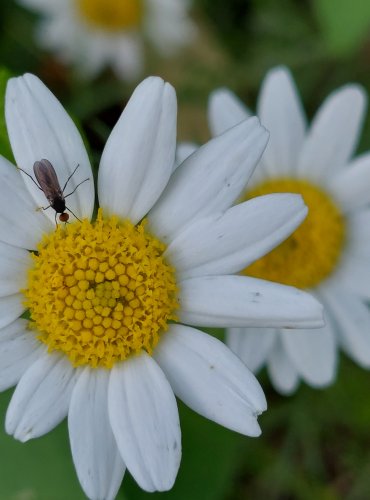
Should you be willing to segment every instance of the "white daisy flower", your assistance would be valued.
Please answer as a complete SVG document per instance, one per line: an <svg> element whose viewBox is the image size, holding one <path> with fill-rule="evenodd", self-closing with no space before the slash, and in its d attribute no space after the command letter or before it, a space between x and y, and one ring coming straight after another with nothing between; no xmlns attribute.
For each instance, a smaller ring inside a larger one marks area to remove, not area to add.
<svg viewBox="0 0 370 500"><path fill-rule="evenodd" d="M91 220L94 202L93 180L89 160L80 135L59 102L34 75L9 80L6 96L6 118L11 145L18 166L31 176L35 160L48 159L55 168L62 186L79 164L67 185L65 203L80 221L70 215L70 224L55 226L53 209L39 210L45 203L45 195L25 173L0 156L0 390L17 385L6 415L6 431L22 441L44 435L67 416L73 460L84 492L92 499L114 499L127 467L143 490L168 490L174 483L181 457L181 436L175 395L198 413L242 434L253 436L261 434L256 417L267 407L263 391L253 375L225 345L192 326L248 326L315 327L322 325L322 308L315 298L296 289L233 274L280 243L304 218L307 210L299 195L270 195L232 206L243 190L267 143L267 133L253 117L206 144L173 172L176 143L176 96L173 88L159 78L150 77L137 88L109 138L101 159L98 181L99 212L95 221ZM31 321L18 318L28 308Z"/></svg>
<svg viewBox="0 0 370 500"><path fill-rule="evenodd" d="M39 12L44 18L37 30L37 38L43 47L54 52L61 61L68 64L75 64L80 73L93 77L106 66L110 66L120 79L129 80L137 78L143 70L144 54L144 38L164 56L170 55L193 39L195 32L195 27L188 16L190 0L19 0L23 5Z"/></svg>
<svg viewBox="0 0 370 500"><path fill-rule="evenodd" d="M310 212L306 220L290 238L267 256L245 269L244 274L292 285L310 291L323 302L326 313L326 326L315 331L274 329L255 329L231 328L228 332L228 344L254 372L266 364L273 386L283 394L290 394L297 388L300 378L313 387L325 387L335 379L339 345L356 362L366 368L370 368L370 313L363 300L370 300L370 240L366 229L370 223L370 153L351 159L359 139L366 103L365 93L358 85L346 85L328 96L307 130L305 115L290 73L286 68L277 68L270 71L264 80L258 101L258 115L271 134L270 141L261 163L244 194L244 200L258 195L282 191L302 194ZM221 88L210 96L209 117L212 134L217 135L249 116L250 112L230 91Z"/></svg>

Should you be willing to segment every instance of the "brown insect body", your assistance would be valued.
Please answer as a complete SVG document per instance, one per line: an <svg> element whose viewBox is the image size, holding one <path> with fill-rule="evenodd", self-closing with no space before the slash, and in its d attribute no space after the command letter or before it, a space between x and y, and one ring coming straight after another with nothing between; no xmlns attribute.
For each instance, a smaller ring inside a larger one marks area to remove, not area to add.
<svg viewBox="0 0 370 500"><path fill-rule="evenodd" d="M73 194L81 184L82 184L90 179L88 178L79 183L69 194L64 195L64 192L70 180L79 166L78 164L65 183L63 189L61 187L57 175L53 166L49 160L45 159L41 159L40 161L36 161L33 166L33 170L37 181L28 173L21 168L17 167L20 170L31 179L36 186L42 191L49 202L49 207L40 207L44 210L52 207L55 211L55 223L57 214L60 214L58 219L62 222L67 222L69 219L69 214L64 211L67 210L72 213L77 220L81 220L72 212L72 210L66 206L65 199Z"/></svg>
<svg viewBox="0 0 370 500"><path fill-rule="evenodd" d="M44 159L35 162L33 166L33 170L36 178L50 205L57 213L62 214L58 217L62 222L66 222L69 218L69 214L65 213L66 207L64 194L60 186L58 178L54 168L48 160Z"/></svg>

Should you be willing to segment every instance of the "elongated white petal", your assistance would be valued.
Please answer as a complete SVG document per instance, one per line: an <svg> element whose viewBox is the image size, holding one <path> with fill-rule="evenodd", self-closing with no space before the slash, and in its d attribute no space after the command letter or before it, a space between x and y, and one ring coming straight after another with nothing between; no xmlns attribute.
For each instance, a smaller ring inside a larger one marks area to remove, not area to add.
<svg viewBox="0 0 370 500"><path fill-rule="evenodd" d="M143 42L140 33L133 33L127 32L121 35L111 44L109 35L108 37L107 43L110 49L108 57L102 57L102 66L104 67L107 59L110 59L112 67L119 78L128 81L135 81L143 72L144 52ZM95 54L92 54L91 61L94 64ZM97 39L97 45L101 45L101 39Z"/></svg>
<svg viewBox="0 0 370 500"><path fill-rule="evenodd" d="M260 158L267 142L268 134L256 118L251 118L210 141L195 152L184 161L180 168L175 170L165 191L148 216L150 229L165 242L170 241L175 233L194 219L207 216L215 212L221 212L230 207L246 186L248 180Z"/></svg>
<svg viewBox="0 0 370 500"><path fill-rule="evenodd" d="M88 367L83 370L79 377L73 390L68 415L68 424L72 455L80 483L86 495L91 499L102 500L113 500L116 496L124 475L125 467L118 450L109 421L108 412L108 397L109 371L104 369L92 369Z"/></svg>
<svg viewBox="0 0 370 500"><path fill-rule="evenodd" d="M267 365L268 372L272 383L275 389L280 393L284 395L290 395L297 389L299 382L299 376L294 366L291 362L287 354L282 345L280 337L271 351Z"/></svg>
<svg viewBox="0 0 370 500"><path fill-rule="evenodd" d="M228 328L226 334L226 343L230 348L245 364L252 372L256 372L263 367L267 360L270 352L274 347L276 339L276 330L265 328Z"/></svg>
<svg viewBox="0 0 370 500"><path fill-rule="evenodd" d="M147 213L159 197L167 183L173 169L176 145L176 97L173 87L158 77L150 77L145 80L137 87L110 136L104 149L99 170L98 191L100 204L108 213L117 214L136 223Z"/></svg>
<svg viewBox="0 0 370 500"><path fill-rule="evenodd" d="M224 213L196 220L182 231L169 245L165 253L169 260L175 267L182 279L196 276L218 274L230 274L239 271L264 255L281 243L292 233L307 215L307 209L300 195L286 194L279 193L258 197L230 208Z"/></svg>
<svg viewBox="0 0 370 500"><path fill-rule="evenodd" d="M370 182L370 153L365 153L354 160L348 165L346 169L342 171L331 179L329 179L329 186L339 203L340 207L343 212L351 212L370 203L370 192L369 188Z"/></svg>
<svg viewBox="0 0 370 500"><path fill-rule="evenodd" d="M347 248L351 256L359 255L366 258L370 255L370 232L365 229L370 226L370 208L364 208L356 210L352 214L347 214L346 221L346 229L348 234L347 238L349 242Z"/></svg>
<svg viewBox="0 0 370 500"><path fill-rule="evenodd" d="M20 290L26 287L27 279L27 271L32 265L32 260L28 251L7 244L0 241L0 297L17 293Z"/></svg>
<svg viewBox="0 0 370 500"><path fill-rule="evenodd" d="M365 300L370 300L370 269L369 254L365 255L361 254L362 253L355 254L353 249L346 249L346 256L345 254L336 273L332 277L330 281L331 286L347 291L350 294L361 298Z"/></svg>
<svg viewBox="0 0 370 500"><path fill-rule="evenodd" d="M0 156L0 184L1 188L0 205L0 240L14 246L26 249L35 249L38 243L46 232L50 232L54 227L44 214L43 211L38 211L36 202L31 197L23 181L19 172L11 163L4 158Z"/></svg>
<svg viewBox="0 0 370 500"><path fill-rule="evenodd" d="M180 164L184 162L186 158L192 154L197 150L199 146L194 143L186 142L182 142L177 145L175 163L174 167L177 168Z"/></svg>
<svg viewBox="0 0 370 500"><path fill-rule="evenodd" d="M340 343L347 355L364 368L370 368L370 312L367 306L358 298L350 294L331 287L332 288L322 289L320 292L330 313L335 319Z"/></svg>
<svg viewBox="0 0 370 500"><path fill-rule="evenodd" d="M164 55L171 55L180 47L192 40L197 32L196 27L187 15L190 3L186 0L146 0L145 8L147 13L144 20L145 24L143 31L160 52Z"/></svg>
<svg viewBox="0 0 370 500"><path fill-rule="evenodd" d="M25 311L25 307L23 304L24 300L24 296L19 293L3 297L0 297L0 329L5 327L17 319Z"/></svg>
<svg viewBox="0 0 370 500"><path fill-rule="evenodd" d="M262 160L264 166L267 172L273 175L282 176L292 173L296 169L299 155L304 140L306 125L306 120L300 98L290 72L286 67L277 67L268 72L263 82L258 101L257 112L262 124L270 131L270 139Z"/></svg>
<svg viewBox="0 0 370 500"><path fill-rule="evenodd" d="M155 351L155 358L163 369L176 395L186 404L196 412L228 428L249 436L258 436L261 432L256 417L268 407L261 387L255 377L235 355L220 341L198 330L181 325L171 325L170 330L161 340Z"/></svg>
<svg viewBox="0 0 370 500"><path fill-rule="evenodd" d="M60 423L67 414L70 398L75 381L75 370L67 358L54 354L46 354L39 359L24 373L17 386L10 402L6 416L6 431L22 442L44 435Z"/></svg>
<svg viewBox="0 0 370 500"><path fill-rule="evenodd" d="M213 136L220 135L230 128L250 117L251 113L238 97L232 92L225 88L221 88L214 91L210 94L208 105L208 120L211 132Z"/></svg>
<svg viewBox="0 0 370 500"><path fill-rule="evenodd" d="M282 342L284 347L290 358L291 362L294 366L296 370L307 383L314 387L323 387L327 386L333 382L336 374L337 354L335 334L327 318L325 327L319 329L303 330L282 330Z"/></svg>
<svg viewBox="0 0 370 500"><path fill-rule="evenodd" d="M34 162L45 158L51 162L55 169L62 188L78 164L78 169L69 181L65 191L66 195L73 191L79 183L89 177L89 181L83 183L66 202L67 206L80 218L86 217L90 218L92 214L94 201L94 186L91 168L87 153L80 135L75 125L58 100L36 76L27 74L22 77L10 79L7 86L5 106L6 119L10 142L17 165L32 176ZM22 174L27 187L31 193L38 206L46 207L48 203L43 192L38 189L28 177ZM54 224L54 210L46 210L46 214Z"/></svg>
<svg viewBox="0 0 370 500"><path fill-rule="evenodd" d="M309 178L318 179L329 177L332 171L337 172L346 164L356 148L359 137L366 105L366 97L362 88L356 85L348 85L332 93L324 102L316 114L301 152L298 168L301 174Z"/></svg>
<svg viewBox="0 0 370 500"><path fill-rule="evenodd" d="M17 384L23 374L40 356L44 354L45 349L37 339L34 332L27 330L28 321L21 319L17 320L0 330L0 392Z"/></svg>
<svg viewBox="0 0 370 500"><path fill-rule="evenodd" d="M141 353L140 355L114 366L111 375L108 394L109 416L115 438L121 455L128 469L140 486L147 491L164 491L170 489L175 481L181 458L181 435L176 400L169 384L156 362L147 354Z"/></svg>
<svg viewBox="0 0 370 500"><path fill-rule="evenodd" d="M208 276L199 278L190 278L179 283L180 293L180 309L179 316L181 322L191 325L214 327L249 327L247 326L294 328L313 328L323 326L322 306L315 298L308 294L295 288L253 278L241 276Z"/></svg>

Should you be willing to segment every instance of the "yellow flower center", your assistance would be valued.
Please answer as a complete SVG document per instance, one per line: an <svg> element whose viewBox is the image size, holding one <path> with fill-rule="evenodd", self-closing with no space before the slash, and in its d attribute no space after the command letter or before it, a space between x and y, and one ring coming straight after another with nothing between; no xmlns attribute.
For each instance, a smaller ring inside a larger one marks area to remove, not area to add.
<svg viewBox="0 0 370 500"><path fill-rule="evenodd" d="M90 24L100 29L111 31L118 31L137 27L140 25L143 15L143 0L77 0L77 8L82 18Z"/></svg>
<svg viewBox="0 0 370 500"><path fill-rule="evenodd" d="M301 194L309 210L307 218L289 238L268 254L254 263L242 272L246 275L269 280L305 289L316 286L331 274L336 267L345 243L345 220L330 196L320 188L304 180L299 180L280 178L263 183L245 194L247 199L271 193L286 192Z"/></svg>
<svg viewBox="0 0 370 500"><path fill-rule="evenodd" d="M34 266L29 272L27 289L23 290L30 313L31 325L37 332L38 338L48 346L49 351L60 351L67 355L73 366L86 365L111 368L115 362L123 360L143 349L150 354L158 341L160 334L167 329L168 321L176 319L175 312L178 307L174 270L163 260L164 245L144 230L145 222L135 226L127 221L120 221L115 217L104 219L100 210L96 222L91 223L86 220L67 225L64 229L60 225L55 232L44 237L33 256Z"/></svg>

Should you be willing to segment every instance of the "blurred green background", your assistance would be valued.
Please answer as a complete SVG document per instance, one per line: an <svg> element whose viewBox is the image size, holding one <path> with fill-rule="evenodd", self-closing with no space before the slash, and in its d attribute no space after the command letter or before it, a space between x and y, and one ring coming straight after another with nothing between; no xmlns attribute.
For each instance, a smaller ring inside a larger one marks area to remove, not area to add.
<svg viewBox="0 0 370 500"><path fill-rule="evenodd" d="M170 492L150 495L141 491L127 474L117 498L131 500L153 497L174 500L239 500L243 499L300 500L370 499L370 374L343 358L340 363L337 382L329 389L316 391L302 385L295 396L284 398L273 391L264 372L259 375L269 403L269 410L259 419L264 434L257 439L243 437L205 420L179 404L183 438L183 458L177 482ZM209 138L206 116L207 99L210 91L219 86L229 86L250 106L254 106L260 83L266 71L275 65L286 64L291 68L310 118L326 95L337 86L354 81L362 84L370 92L370 2L362 0L213 0L194 0L192 14L200 29L196 42L173 59L163 60L148 47L146 74L158 74L176 87L179 101L179 140L189 140L201 143ZM118 82L108 70L92 82L79 80L73 69L64 67L36 46L33 35L37 17L9 0L0 2L0 91L3 96L7 75L30 71L39 75L58 97L77 122L89 144L91 157L95 170L105 141L135 85ZM84 498L75 475L70 455L66 423L48 435L31 443L20 444L0 431L0 500L75 500ZM1 109L0 119L0 152L11 158ZM370 121L367 117L359 151L370 149ZM0 395L0 412L2 423L11 392Z"/></svg>

